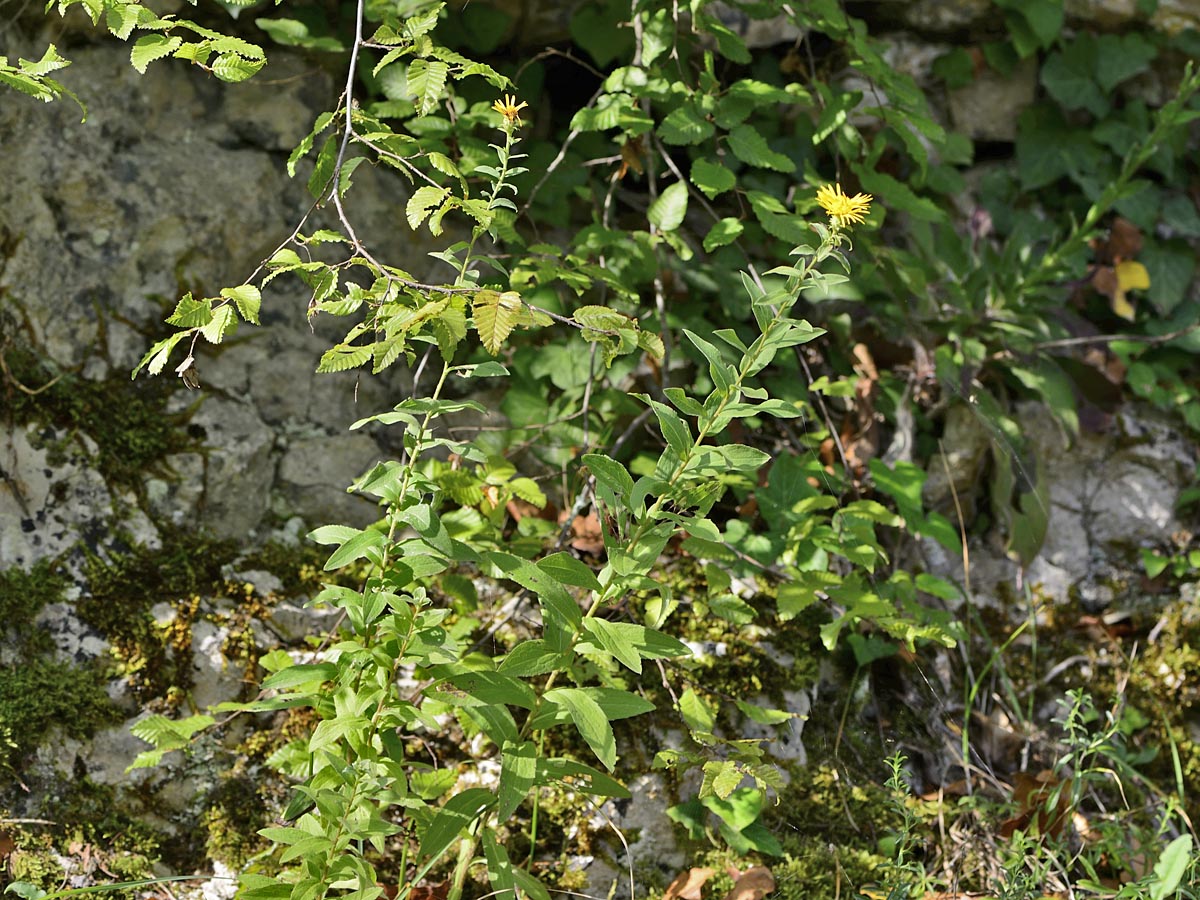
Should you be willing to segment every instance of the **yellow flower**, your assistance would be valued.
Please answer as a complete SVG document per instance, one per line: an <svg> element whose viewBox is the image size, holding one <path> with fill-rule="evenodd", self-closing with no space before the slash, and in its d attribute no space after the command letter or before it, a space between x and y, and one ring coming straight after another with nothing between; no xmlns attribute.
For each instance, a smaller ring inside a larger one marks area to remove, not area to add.
<svg viewBox="0 0 1200 900"><path fill-rule="evenodd" d="M829 216L832 224L836 227L840 228L853 223L861 223L865 221L865 215L869 212L872 195L859 193L851 197L844 194L840 184L822 186L817 193L817 202Z"/></svg>
<svg viewBox="0 0 1200 900"><path fill-rule="evenodd" d="M494 102L492 109L503 116L508 124L521 125L520 110L528 106L526 102L517 103L515 96L509 95L505 95L503 100L498 100Z"/></svg>

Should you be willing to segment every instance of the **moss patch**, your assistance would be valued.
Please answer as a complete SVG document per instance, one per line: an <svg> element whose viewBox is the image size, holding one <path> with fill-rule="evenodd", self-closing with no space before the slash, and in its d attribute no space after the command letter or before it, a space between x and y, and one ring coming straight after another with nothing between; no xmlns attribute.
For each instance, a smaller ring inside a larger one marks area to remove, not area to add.
<svg viewBox="0 0 1200 900"><path fill-rule="evenodd" d="M39 422L57 427L63 444L84 433L97 444L93 462L108 482L140 493L147 473L168 473L166 459L173 454L200 449L184 428L191 412L167 413L167 401L176 388L175 379L151 379L134 382L120 376L102 381L90 381L73 372L56 372L28 343L9 339L3 348L7 370L1 389L13 423ZM11 314L0 314L0 325L11 334L16 326ZM19 386L39 391L32 395Z"/></svg>
<svg viewBox="0 0 1200 900"><path fill-rule="evenodd" d="M46 659L32 659L15 666L0 668L0 739L7 737L10 762L14 762L37 747L50 726L59 725L72 737L87 738L101 727L118 721L120 716L105 690L105 679L99 670Z"/></svg>

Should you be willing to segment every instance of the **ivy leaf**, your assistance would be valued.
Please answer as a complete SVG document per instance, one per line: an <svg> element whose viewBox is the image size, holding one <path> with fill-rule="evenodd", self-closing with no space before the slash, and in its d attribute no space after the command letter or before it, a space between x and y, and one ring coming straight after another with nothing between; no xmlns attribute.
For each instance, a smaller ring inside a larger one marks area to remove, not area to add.
<svg viewBox="0 0 1200 900"><path fill-rule="evenodd" d="M407 91L416 98L419 115L427 115L432 112L444 92L449 66L444 61L417 59L410 64L407 76Z"/></svg>
<svg viewBox="0 0 1200 900"><path fill-rule="evenodd" d="M521 307L520 295L512 291L501 293L491 290L482 290L475 295L472 302L474 324L484 346L493 355L497 355L516 324Z"/></svg>
<svg viewBox="0 0 1200 900"><path fill-rule="evenodd" d="M648 212L648 218L650 222L664 232L676 231L682 223L686 214L688 203L688 192L687 185L681 181L676 181L666 188L662 193L650 206Z"/></svg>
<svg viewBox="0 0 1200 900"><path fill-rule="evenodd" d="M785 173L794 173L795 164L789 157L771 150L765 138L751 126L742 124L732 129L729 134L730 147L735 156L746 164Z"/></svg>

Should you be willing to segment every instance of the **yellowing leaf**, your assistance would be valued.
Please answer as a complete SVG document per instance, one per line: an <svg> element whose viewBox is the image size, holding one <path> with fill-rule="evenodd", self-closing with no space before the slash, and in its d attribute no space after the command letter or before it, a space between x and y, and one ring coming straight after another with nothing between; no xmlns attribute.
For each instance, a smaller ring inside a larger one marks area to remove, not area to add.
<svg viewBox="0 0 1200 900"><path fill-rule="evenodd" d="M1111 296L1111 308L1115 314L1129 321L1133 321L1135 317L1135 309L1125 296L1128 290L1144 290L1150 288L1150 280L1148 272L1144 265L1132 260L1124 260L1115 266L1116 279L1117 285Z"/></svg>
<svg viewBox="0 0 1200 900"><path fill-rule="evenodd" d="M492 355L496 355L515 326L522 306L519 294L512 291L501 293L491 290L480 290L473 299L474 324L484 346Z"/></svg>

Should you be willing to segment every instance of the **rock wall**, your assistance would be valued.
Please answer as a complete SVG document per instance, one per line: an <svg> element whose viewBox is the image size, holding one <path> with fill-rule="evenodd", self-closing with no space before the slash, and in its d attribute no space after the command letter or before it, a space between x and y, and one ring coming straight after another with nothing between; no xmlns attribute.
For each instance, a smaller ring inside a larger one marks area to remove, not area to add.
<svg viewBox="0 0 1200 900"><path fill-rule="evenodd" d="M315 584L299 539L308 526L328 521L370 522L374 510L343 487L390 448L366 432L346 433L349 423L405 397L410 376L399 368L385 378L311 374L320 353L338 336L335 323L318 319L311 333L303 317L308 298L298 286L279 279L263 304L263 329L244 328L232 344L200 358L201 391L187 391L169 375L129 382L128 373L162 329L163 314L182 292L240 284L289 232L311 203L302 177L288 180L282 164L317 112L333 104L339 89L331 73L309 58L274 50L269 76L228 87L182 65L159 62L149 78L132 72L124 45L103 43L73 48L67 81L89 107L86 123L69 103L42 106L10 93L0 94L0 348L19 382L0 397L0 569L34 570L49 560L60 561L65 587L32 611L55 645L44 655L83 666L106 665L115 651L122 677L98 673L122 721L100 720L89 739L52 729L21 778L29 790L0 797L15 811L37 812L81 782L114 790L124 805L180 841L216 804L241 732L164 767L126 773L127 764L145 745L128 733L145 700L201 708L237 696L247 687L235 648L248 636L263 644L304 633L315 621L302 603ZM1106 435L1084 435L1071 447L1047 412L1030 407L1021 416L1048 467L1052 521L1046 548L1023 577L1048 599L1076 597L1102 610L1138 581L1138 549L1162 543L1178 526L1173 504L1196 470L1196 447L1157 416L1128 409ZM404 186L363 166L350 210L367 241L423 278L435 264L403 223ZM1034 73L1019 70L1011 80L980 83L947 99L947 120L980 140L1011 140L1016 117L1034 95ZM939 32L975 24L988 3L869 3L900 26L934 32L928 37L897 36L906 60L934 58ZM1019 575L993 536L971 545L972 578L978 597L1003 607ZM962 409L947 423L952 477L966 492L978 477L990 436ZM133 409L171 426L153 446L131 447L105 426ZM641 829L640 844L678 864L670 831L653 835L644 803L608 811L616 824ZM98 605L128 603L144 630L132 635L107 629ZM11 666L30 620L9 620L1 662ZM961 562L929 546L926 561L933 570L961 579ZM1131 3L1092 3L1091 14L1120 18ZM805 760L799 722L783 760ZM795 694L797 706L817 708L820 685ZM1163 1L1159 15L1187 18L1187 5ZM172 681L187 694L182 700L154 692ZM290 561L273 568L264 549L275 547ZM129 692L133 674L143 677L144 697ZM663 790L655 779L645 797Z"/></svg>

